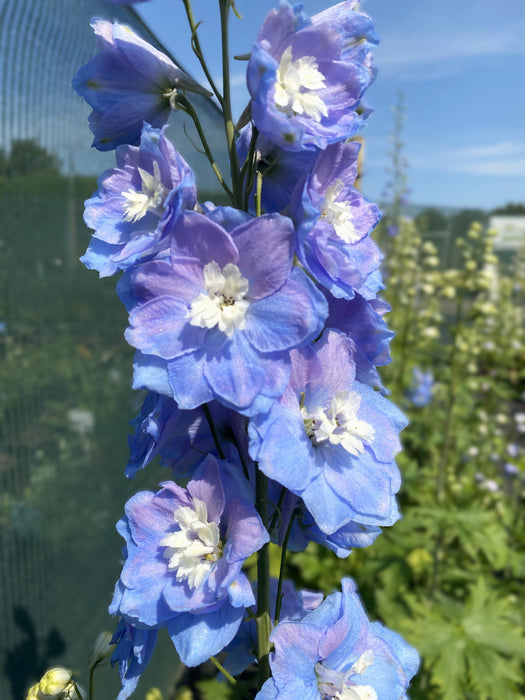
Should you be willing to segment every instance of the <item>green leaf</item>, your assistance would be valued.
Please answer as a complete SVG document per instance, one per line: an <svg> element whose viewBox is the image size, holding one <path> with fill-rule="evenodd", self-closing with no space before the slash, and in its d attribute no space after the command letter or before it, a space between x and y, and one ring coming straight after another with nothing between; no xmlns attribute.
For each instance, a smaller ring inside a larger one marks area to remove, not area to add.
<svg viewBox="0 0 525 700"><path fill-rule="evenodd" d="M426 668L430 670L432 682L439 686L444 700L462 700L470 690L478 700L512 700L518 697L519 685L523 678L525 658L525 638L523 629L515 624L513 617L513 603L509 598L499 597L496 592L490 590L484 580L480 579L475 585L471 586L465 603L443 595L438 595L433 606L429 608L426 602L409 598L413 620L403 622L402 631L408 640L420 651Z"/></svg>

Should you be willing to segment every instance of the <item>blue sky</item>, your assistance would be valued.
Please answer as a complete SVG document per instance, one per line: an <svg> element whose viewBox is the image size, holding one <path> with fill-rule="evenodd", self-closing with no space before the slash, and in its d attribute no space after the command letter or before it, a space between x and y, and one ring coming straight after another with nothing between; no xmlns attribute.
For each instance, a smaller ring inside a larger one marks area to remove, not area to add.
<svg viewBox="0 0 525 700"><path fill-rule="evenodd" d="M389 136L393 127L392 107L400 90L404 93L407 115L403 133L412 203L420 204L491 208L513 201L525 202L525 0L439 0L364 0L361 8L374 18L381 42L375 53L379 72L377 80L367 93L368 101L375 110L364 131L366 146L364 193L373 200L379 200L387 178ZM196 77L201 77L200 69L189 49L186 21L181 0L151 0L136 6L142 17L174 56ZM232 18L232 53L248 53L267 12L277 4L277 0L237 0L236 6L244 19ZM195 20L203 20L200 35L214 73L219 76L219 33L217 3L213 0L193 0ZM245 63L234 62L232 73L234 110L239 115L248 98L244 77ZM313 14L330 4L322 0L303 0L306 13Z"/></svg>

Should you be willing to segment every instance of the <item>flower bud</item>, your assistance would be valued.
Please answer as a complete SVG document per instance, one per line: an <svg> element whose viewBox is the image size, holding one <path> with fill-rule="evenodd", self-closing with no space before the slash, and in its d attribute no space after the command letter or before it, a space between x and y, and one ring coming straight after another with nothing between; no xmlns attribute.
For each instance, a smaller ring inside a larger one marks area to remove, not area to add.
<svg viewBox="0 0 525 700"><path fill-rule="evenodd" d="M152 687L146 694L145 700L163 700L163 697L161 691L156 687Z"/></svg>
<svg viewBox="0 0 525 700"><path fill-rule="evenodd" d="M39 685L40 684L36 683L28 689L26 700L39 700L39 696L38 693L39 689Z"/></svg>
<svg viewBox="0 0 525 700"><path fill-rule="evenodd" d="M71 671L62 667L55 667L48 670L42 677L38 685L38 696L40 700L54 699L52 700L58 699L65 692L71 681L72 675Z"/></svg>
<svg viewBox="0 0 525 700"><path fill-rule="evenodd" d="M108 631L104 631L98 635L91 653L90 660L90 668L94 668L98 664L102 662L110 656L115 648L115 644L111 644L112 633Z"/></svg>

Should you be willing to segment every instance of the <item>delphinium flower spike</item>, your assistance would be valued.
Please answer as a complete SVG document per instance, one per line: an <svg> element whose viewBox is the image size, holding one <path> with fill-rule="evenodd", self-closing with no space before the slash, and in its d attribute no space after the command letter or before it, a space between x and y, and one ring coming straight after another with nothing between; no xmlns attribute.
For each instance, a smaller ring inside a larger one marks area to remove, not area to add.
<svg viewBox="0 0 525 700"><path fill-rule="evenodd" d="M383 317L389 307L382 299L381 255L371 236L380 212L355 189L359 145L347 141L363 126L370 111L363 103L364 91L376 76L370 48L378 41L371 19L348 0L308 18L299 6L283 2L266 17L251 53L246 74L250 98L243 134L233 128L229 80L228 21L232 0L220 0L223 78L222 92L212 83L189 0L184 1L194 48L221 108L230 160L231 186L218 174L197 114L185 92L207 93L168 58L125 26L95 18L92 23L100 52L78 72L73 85L92 107L90 123L98 150L116 149L116 167L100 175L97 192L86 202L85 221L95 231L82 262L104 276L122 273L116 289L130 316L125 338L135 349L132 387L147 391L135 420L126 475L131 479L157 457L172 476L155 491L140 491L128 501L117 529L124 539L123 566L109 611L120 620L113 640L122 686L118 700L129 698L152 654L158 630L165 627L183 663L192 667L226 651L218 665L228 677L257 667L254 695L260 700L401 700L418 665L417 653L396 634L368 620L351 579L323 601L320 591L297 591L286 578L286 550L303 550L311 540L345 558L354 547L366 547L399 518L396 496L401 480L395 460L406 418L387 398L377 367L390 362L388 346L392 336ZM193 171L167 138L165 126L170 110L182 107L192 116L209 161L234 207L199 200ZM278 578L270 578L269 540L281 547ZM252 584L243 568L252 555L257 556L257 582Z"/></svg>

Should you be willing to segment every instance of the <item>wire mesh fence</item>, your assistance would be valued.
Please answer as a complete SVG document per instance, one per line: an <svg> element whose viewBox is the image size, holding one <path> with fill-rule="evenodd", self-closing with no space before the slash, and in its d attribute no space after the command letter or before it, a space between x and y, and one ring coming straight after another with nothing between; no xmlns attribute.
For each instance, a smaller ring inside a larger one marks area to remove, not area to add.
<svg viewBox="0 0 525 700"><path fill-rule="evenodd" d="M96 50L89 22L94 15L118 20L134 27L147 41L157 42L132 9L98 0L2 0L0 8L0 542L0 699L22 700L29 684L37 679L45 668L58 663L85 669L87 654L98 633L112 624L106 610L118 572L121 541L114 526L131 491L122 476L127 459L126 420L132 420L141 398L129 390L132 354L121 338L127 320L114 292L115 279L100 281L77 261L91 235L82 221L83 201L95 191L97 174L113 165L114 155L92 151L87 123L88 108L72 91L71 78ZM182 115L177 114L168 132L186 158L190 156L201 188L212 194L217 187L206 179L203 159L183 132ZM201 117L219 133L218 114L212 104L197 96ZM97 694L101 700L114 697L117 686L108 678ZM141 486L154 488L163 475L153 472L142 477ZM171 670L158 671L164 662L162 653L150 674L169 680Z"/></svg>

